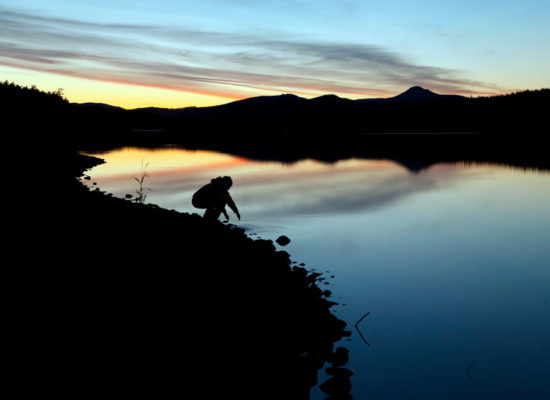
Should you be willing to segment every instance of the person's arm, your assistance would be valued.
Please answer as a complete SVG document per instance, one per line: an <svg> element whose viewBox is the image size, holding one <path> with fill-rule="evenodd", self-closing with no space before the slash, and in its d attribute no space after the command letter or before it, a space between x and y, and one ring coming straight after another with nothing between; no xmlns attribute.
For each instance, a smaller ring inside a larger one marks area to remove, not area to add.
<svg viewBox="0 0 550 400"><path fill-rule="evenodd" d="M240 214L236 205L230 195L228 193L227 200L227 204L236 215L240 221Z"/></svg>
<svg viewBox="0 0 550 400"><path fill-rule="evenodd" d="M229 221L229 216L226 211L224 206L222 209L222 213L223 213L227 221Z"/></svg>

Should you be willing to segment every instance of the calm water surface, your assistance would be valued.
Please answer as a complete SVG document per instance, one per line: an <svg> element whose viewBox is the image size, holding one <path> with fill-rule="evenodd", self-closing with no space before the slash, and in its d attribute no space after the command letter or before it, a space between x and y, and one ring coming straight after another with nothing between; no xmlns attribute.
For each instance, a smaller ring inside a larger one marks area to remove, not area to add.
<svg viewBox="0 0 550 400"><path fill-rule="evenodd" d="M351 350L348 367L355 372L352 381L354 399L479 399L496 398L549 399L550 392L550 174L491 165L464 165L438 164L416 174L391 161L347 160L330 165L309 160L289 165L275 162L258 162L218 153L170 148L155 150L127 148L97 155L108 162L88 172L101 189L119 196L135 193L143 165L147 174L144 185L149 188L147 202L184 212L198 212L191 205L191 194L215 176L231 175L234 183L231 193L241 212L242 220L238 222L228 209L233 222L243 228L251 235L273 240L283 233L293 240L286 248L294 260L323 273L334 300L340 303L333 311L352 328L353 336L339 344ZM371 312L358 326L363 336L352 326L367 312ZM312 389L312 400L326 397L317 389Z"/></svg>

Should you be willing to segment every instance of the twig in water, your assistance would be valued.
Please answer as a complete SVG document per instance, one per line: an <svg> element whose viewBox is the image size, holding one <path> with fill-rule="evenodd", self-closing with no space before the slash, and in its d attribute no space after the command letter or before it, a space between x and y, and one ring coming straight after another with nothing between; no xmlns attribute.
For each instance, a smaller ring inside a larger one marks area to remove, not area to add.
<svg viewBox="0 0 550 400"><path fill-rule="evenodd" d="M370 314L370 312L365 313L356 323L355 326L356 328L358 325L364 318Z"/></svg>
<svg viewBox="0 0 550 400"><path fill-rule="evenodd" d="M470 373L470 369L477 361L478 360L473 360L468 366L465 371L468 376L472 381L473 382L477 384L477 382L472 376Z"/></svg>
<svg viewBox="0 0 550 400"><path fill-rule="evenodd" d="M358 325L364 318L370 314L370 312L368 312L362 316L355 324L354 326L363 342L369 346L370 348L370 345L363 335Z"/></svg>

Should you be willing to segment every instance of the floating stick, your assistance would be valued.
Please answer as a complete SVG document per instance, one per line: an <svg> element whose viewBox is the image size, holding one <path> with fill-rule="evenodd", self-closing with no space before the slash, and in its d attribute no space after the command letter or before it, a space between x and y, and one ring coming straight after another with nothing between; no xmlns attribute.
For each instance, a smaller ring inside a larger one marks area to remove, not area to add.
<svg viewBox="0 0 550 400"><path fill-rule="evenodd" d="M360 337L365 344L370 347L370 345L363 335L358 325L364 318L370 314L370 312L368 312L362 316L354 325Z"/></svg>

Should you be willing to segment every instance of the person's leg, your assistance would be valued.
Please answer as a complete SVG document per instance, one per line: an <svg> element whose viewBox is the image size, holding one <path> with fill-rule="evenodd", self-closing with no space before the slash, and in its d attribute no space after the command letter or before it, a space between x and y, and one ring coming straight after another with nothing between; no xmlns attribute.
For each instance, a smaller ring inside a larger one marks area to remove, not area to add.
<svg viewBox="0 0 550 400"><path fill-rule="evenodd" d="M217 221L221 213L221 209L220 209L216 207L211 207L207 208L203 218L207 220L216 221Z"/></svg>

